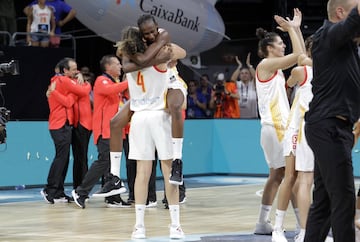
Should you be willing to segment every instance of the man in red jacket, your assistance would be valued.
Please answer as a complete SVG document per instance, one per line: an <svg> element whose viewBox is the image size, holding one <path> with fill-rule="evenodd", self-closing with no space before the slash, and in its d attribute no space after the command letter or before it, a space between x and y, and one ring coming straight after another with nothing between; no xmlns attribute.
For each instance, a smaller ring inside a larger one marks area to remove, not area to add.
<svg viewBox="0 0 360 242"><path fill-rule="evenodd" d="M76 77L78 72L75 60L68 58L63 58L58 65L60 71L60 75L55 75L51 80L51 84L47 93L50 112L49 119L49 128L51 136L54 142L56 154L50 168L47 180L47 184L41 193L45 201L52 204L58 200L70 201L70 197L64 193L64 182L66 174L68 168L72 130L72 126L75 120L73 106L79 96L80 97L89 93L90 87L85 88L76 81Z"/></svg>
<svg viewBox="0 0 360 242"><path fill-rule="evenodd" d="M84 88L84 95L79 96L73 107L74 113L74 123L72 133L72 152L74 160L73 163L73 189L80 185L85 175L88 170L88 150L89 142L92 130L92 111L90 97L91 88L91 84L87 81L78 79L78 83Z"/></svg>
<svg viewBox="0 0 360 242"><path fill-rule="evenodd" d="M94 89L93 133L94 138L94 142L97 146L98 152L98 160L94 161L84 178L80 186L72 191L72 195L77 205L82 208L85 208L85 200L94 186L98 182L100 177L109 173L110 163L110 148L109 144L110 136L110 120L118 111L120 100L120 95L118 95L129 87L127 82L118 82L120 75L121 65L118 59L115 55L105 55L100 62L100 67L104 73L95 80ZM107 201L110 207L115 204L120 206L123 205L127 206L118 195L117 197L108 197ZM122 192L126 191L126 187L122 187L123 191Z"/></svg>

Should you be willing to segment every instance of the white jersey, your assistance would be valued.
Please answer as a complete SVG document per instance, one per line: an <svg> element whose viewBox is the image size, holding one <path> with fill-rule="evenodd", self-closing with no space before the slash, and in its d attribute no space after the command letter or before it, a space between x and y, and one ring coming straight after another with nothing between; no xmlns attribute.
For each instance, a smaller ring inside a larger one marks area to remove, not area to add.
<svg viewBox="0 0 360 242"><path fill-rule="evenodd" d="M308 66L304 66L305 71L306 75L305 80L301 83L298 91L300 92L299 103L299 131L297 141L296 158L296 162L295 169L301 171L313 171L314 167L314 158L313 153L311 149L308 145L305 137L304 128L305 124L304 119L305 112L309 110L309 104L313 96L312 91L312 87L311 83L313 76L313 71L312 67Z"/></svg>
<svg viewBox="0 0 360 242"><path fill-rule="evenodd" d="M130 97L130 108L134 113L131 119L131 127L129 135L129 158L136 160L151 160L155 159L155 150L157 150L159 159L162 160L173 160L173 155L171 133L171 121L169 113L165 112L166 104L166 96L169 84L175 77L174 73L169 69L165 71L162 71L153 66L135 72L127 73L126 75L128 82Z"/></svg>
<svg viewBox="0 0 360 242"><path fill-rule="evenodd" d="M43 8L40 8L38 4L36 4L32 6L33 11L32 12L33 20L31 24L31 28L30 31L33 32L50 33L51 25L50 27L51 20L51 16L52 12L50 8L51 7L46 6L42 9Z"/></svg>
<svg viewBox="0 0 360 242"><path fill-rule="evenodd" d="M294 89L296 93L295 93L293 101L291 107L288 119L286 128L292 128L296 130L300 129L299 128L300 120L300 95L301 93L300 88L302 87L299 87Z"/></svg>
<svg viewBox="0 0 360 242"><path fill-rule="evenodd" d="M300 126L304 121L304 117L305 113L309 108L309 104L312 99L313 96L312 91L312 87L311 83L313 76L312 67L308 66L303 66L304 70L305 76L304 80L300 83L298 85L296 89L296 93L294 99L291 109L288 122L288 127L294 128L295 129L300 130Z"/></svg>
<svg viewBox="0 0 360 242"><path fill-rule="evenodd" d="M285 87L285 78L282 71L280 69L275 72L273 76L267 80L259 80L256 74L256 88L258 100L258 104L261 121L261 125L270 125L274 127L279 141L283 139L288 117L290 108Z"/></svg>
<svg viewBox="0 0 360 242"><path fill-rule="evenodd" d="M285 133L284 143L283 144L284 156L288 156L291 152L294 156L296 156L297 136L298 136L300 121L300 111L299 105L300 93L299 88L294 88L295 93L290 110L289 116L287 122Z"/></svg>
<svg viewBox="0 0 360 242"><path fill-rule="evenodd" d="M313 97L312 88L311 82L313 78L313 68L309 66L304 66L306 75L305 79L300 85L299 89L301 92L301 97L299 100L300 114L300 118L303 119L304 119L305 112L309 110L309 104Z"/></svg>
<svg viewBox="0 0 360 242"><path fill-rule="evenodd" d="M126 77L128 81L130 97L130 109L133 111L158 110L163 110L166 106L166 95L169 83L171 78L175 78L172 71L168 70L164 71L158 69L154 66L148 67L138 71L127 73Z"/></svg>

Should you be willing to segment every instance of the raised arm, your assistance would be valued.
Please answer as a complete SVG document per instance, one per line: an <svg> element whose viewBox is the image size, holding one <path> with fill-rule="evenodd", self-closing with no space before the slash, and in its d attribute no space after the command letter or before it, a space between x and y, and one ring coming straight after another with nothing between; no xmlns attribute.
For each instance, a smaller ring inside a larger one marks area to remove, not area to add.
<svg viewBox="0 0 360 242"><path fill-rule="evenodd" d="M164 46L159 53L159 54L163 51L172 53L171 54L171 60L174 61L180 59L182 59L186 57L186 52L184 49L177 45L172 43L172 44ZM169 62L167 62L163 63L156 66L160 69L166 70L168 66Z"/></svg>
<svg viewBox="0 0 360 242"><path fill-rule="evenodd" d="M292 24L294 27L297 34L298 38L299 39L301 48L303 53L306 53L305 43L301 30L302 15L301 11L297 8L294 8L294 17L292 21L291 19Z"/></svg>
<svg viewBox="0 0 360 242"><path fill-rule="evenodd" d="M172 43L171 42L171 46L170 44L172 50L171 53L172 53L171 58L171 60L175 60L182 59L186 57L186 53L185 49L182 48L176 44Z"/></svg>
<svg viewBox="0 0 360 242"><path fill-rule="evenodd" d="M296 85L297 83L301 83L305 78L304 66L298 66L294 68L293 68L289 77L287 81L287 85L290 87L292 87Z"/></svg>
<svg viewBox="0 0 360 242"><path fill-rule="evenodd" d="M238 64L238 66L234 71L231 76L230 80L235 82L235 80L236 82L238 78L240 73L240 69L242 68L242 62L239 60L238 56L235 56L235 59Z"/></svg>
<svg viewBox="0 0 360 242"><path fill-rule="evenodd" d="M306 65L309 66L313 66L313 62L311 58L310 58L306 55L305 54L301 54L298 58L298 66L302 66Z"/></svg>
<svg viewBox="0 0 360 242"><path fill-rule="evenodd" d="M138 53L130 57L133 62L141 67L146 67L151 66L152 62L152 59L156 57L158 53L164 45L170 42L170 37L167 31L161 31L163 32L159 33L155 41L155 42L148 46L148 47L144 53ZM165 62L170 59L170 55L166 55L164 56L160 56L162 59L157 60L161 62L158 63L162 63Z"/></svg>
<svg viewBox="0 0 360 242"><path fill-rule="evenodd" d="M278 23L279 27L277 27L283 31L288 32L291 40L293 52L284 56L275 58L267 58L258 65L262 66L261 70L264 70L258 73L262 76L262 79L266 79L273 75L274 72L279 69L287 69L296 64L298 56L303 52L303 50L301 42L296 31L296 27L292 25L290 19L286 20L282 17L275 15L274 19Z"/></svg>
<svg viewBox="0 0 360 242"><path fill-rule="evenodd" d="M173 60L185 58L186 54L186 51L182 48L175 44L171 44L169 45L163 46L154 58L149 62L149 66L154 66L154 65L158 66L162 64L166 65L168 61ZM132 61L132 57L127 56L123 54L122 57L122 68L125 73L131 72L139 70L143 68ZM164 61L163 58L164 55L171 57Z"/></svg>
<svg viewBox="0 0 360 242"><path fill-rule="evenodd" d="M144 68L144 67L141 66L132 61L132 57L124 54L122 54L122 69L124 73L128 73L130 72L137 71ZM157 58L159 57L154 57L148 64L148 66L151 66L158 65L166 62L161 58L163 57ZM166 53L166 55L171 56L171 54L170 53ZM161 51L158 53L162 52L164 51Z"/></svg>
<svg viewBox="0 0 360 242"><path fill-rule="evenodd" d="M249 52L246 59L246 64L249 69L250 72L252 77L251 76L252 80L254 80L256 71L255 70L255 69L251 63L250 61L251 53L252 52Z"/></svg>

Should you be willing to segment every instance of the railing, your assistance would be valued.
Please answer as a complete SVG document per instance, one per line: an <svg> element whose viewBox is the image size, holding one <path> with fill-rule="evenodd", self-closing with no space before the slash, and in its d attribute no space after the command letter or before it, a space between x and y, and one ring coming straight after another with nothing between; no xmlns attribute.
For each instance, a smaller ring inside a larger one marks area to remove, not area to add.
<svg viewBox="0 0 360 242"><path fill-rule="evenodd" d="M9 32L5 31L0 31L0 35L4 35L8 37L9 39L9 46L23 46L27 45L26 40L26 38L29 33L27 32L16 32L11 35ZM60 35L55 35L56 37L60 37L60 42L63 41L67 41L67 40L71 41L71 47L73 51L73 55L75 60L76 58L76 40L72 35L68 34L58 34ZM47 34L41 33L31 33L32 35L43 36L48 36Z"/></svg>
<svg viewBox="0 0 360 242"><path fill-rule="evenodd" d="M3 36L7 37L9 46L13 46L14 45L13 40L11 34L7 31L0 31L0 35Z"/></svg>

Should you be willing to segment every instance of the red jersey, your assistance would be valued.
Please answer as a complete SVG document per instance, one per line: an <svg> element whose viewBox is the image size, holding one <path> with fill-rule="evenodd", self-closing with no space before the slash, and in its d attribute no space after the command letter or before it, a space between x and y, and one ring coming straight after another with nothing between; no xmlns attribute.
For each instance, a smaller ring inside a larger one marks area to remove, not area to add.
<svg viewBox="0 0 360 242"><path fill-rule="evenodd" d="M93 129L94 143L97 144L98 139L100 135L105 139L110 139L110 121L112 117L116 114L119 108L120 98L119 94L128 88L128 81L117 83L109 75L105 74L100 76L95 80L94 89L94 101L93 124Z"/></svg>
<svg viewBox="0 0 360 242"><path fill-rule="evenodd" d="M74 122L73 111L73 105L76 99L76 96L71 94L67 88L63 84L72 80L68 77L64 76L55 76L51 79L51 83L56 81L56 89L49 95L48 102L50 111L49 118L49 129L54 130L59 129L64 126L67 121L71 126Z"/></svg>
<svg viewBox="0 0 360 242"><path fill-rule="evenodd" d="M78 85L82 87L82 93L79 93L77 101L74 105L74 127L77 127L78 122L79 123L88 130L92 130L92 113L90 99L90 95L91 87L90 83L86 82L84 84L80 85Z"/></svg>

